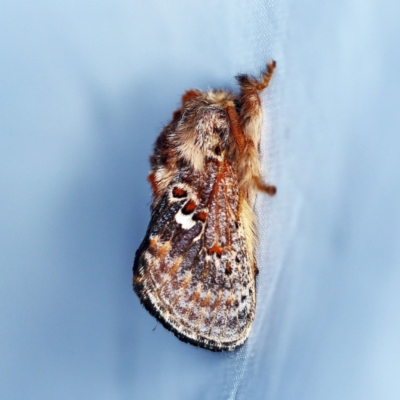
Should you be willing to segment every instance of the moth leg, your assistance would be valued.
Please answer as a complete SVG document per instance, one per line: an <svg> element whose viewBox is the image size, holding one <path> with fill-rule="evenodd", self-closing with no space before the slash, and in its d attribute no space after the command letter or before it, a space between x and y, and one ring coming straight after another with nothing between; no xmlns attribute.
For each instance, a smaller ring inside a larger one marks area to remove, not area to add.
<svg viewBox="0 0 400 400"><path fill-rule="evenodd" d="M265 70L258 79L248 75L239 75L237 78L241 91L238 101L240 109L240 117L242 132L246 139L246 147L242 158L243 162L243 168L241 168L241 172L243 187L246 189L254 185L256 189L265 192L271 196L276 193L276 188L263 182L261 176L260 157L260 153L259 149L261 136L263 115L261 101L259 93L268 86L277 63L271 59ZM249 194L251 204L254 200L254 195L250 196L251 190L246 190Z"/></svg>
<svg viewBox="0 0 400 400"><path fill-rule="evenodd" d="M272 60L267 64L267 65L266 69L259 79L256 83L256 90L260 92L266 88L267 88L272 77L274 71L276 67L276 61Z"/></svg>
<svg viewBox="0 0 400 400"><path fill-rule="evenodd" d="M266 69L259 79L253 77L245 74L237 76L237 79L241 89L240 100L239 98L240 112L240 116L242 123L242 129L245 136L253 141L254 145L258 147L261 135L262 113L261 100L259 96L259 93L268 86L276 66L276 62L272 60L267 64Z"/></svg>
<svg viewBox="0 0 400 400"><path fill-rule="evenodd" d="M260 176L254 176L253 178L258 190L259 190L266 193L271 196L273 196L275 195L277 191L276 186L270 185L265 183Z"/></svg>
<svg viewBox="0 0 400 400"><path fill-rule="evenodd" d="M272 59L267 65L265 71L261 75L259 79L256 78L249 75L243 74L238 75L236 78L238 81L242 91L242 94L245 95L255 91L260 92L268 86L271 79L274 71L276 67L276 62Z"/></svg>

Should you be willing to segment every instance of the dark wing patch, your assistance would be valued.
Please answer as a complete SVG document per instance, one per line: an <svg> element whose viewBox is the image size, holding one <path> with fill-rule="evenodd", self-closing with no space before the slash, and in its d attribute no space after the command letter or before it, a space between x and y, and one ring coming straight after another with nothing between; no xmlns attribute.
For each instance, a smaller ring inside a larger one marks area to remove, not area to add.
<svg viewBox="0 0 400 400"><path fill-rule="evenodd" d="M231 350L244 343L247 337L254 317L255 301L255 293L253 269L247 254L244 233L239 217L240 213L239 195L236 174L230 164L209 161L204 172L198 174L188 167L183 168L160 199L153 204L152 217L146 235L136 254L134 266L134 289L149 312L156 316L160 322L182 340L214 351Z"/></svg>

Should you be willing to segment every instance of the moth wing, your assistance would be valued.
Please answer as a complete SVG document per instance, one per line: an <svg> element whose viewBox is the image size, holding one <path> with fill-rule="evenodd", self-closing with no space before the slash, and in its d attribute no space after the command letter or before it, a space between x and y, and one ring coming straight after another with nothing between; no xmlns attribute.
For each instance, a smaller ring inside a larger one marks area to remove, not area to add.
<svg viewBox="0 0 400 400"><path fill-rule="evenodd" d="M254 270L247 251L236 173L229 163L209 162L202 173L195 172L189 166L182 169L153 206L151 220L145 237L136 254L134 265L134 289L147 310L180 339L202 347L217 351L231 350L240 345L247 339L254 316L255 306L255 287Z"/></svg>

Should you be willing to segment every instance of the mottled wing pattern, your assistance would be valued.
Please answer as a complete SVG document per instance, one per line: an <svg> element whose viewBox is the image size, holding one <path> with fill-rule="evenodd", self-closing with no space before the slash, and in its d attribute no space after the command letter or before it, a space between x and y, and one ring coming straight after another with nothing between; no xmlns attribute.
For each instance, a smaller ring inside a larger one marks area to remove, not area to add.
<svg viewBox="0 0 400 400"><path fill-rule="evenodd" d="M136 254L134 266L134 289L149 312L156 316L160 322L182 340L214 351L231 350L244 343L248 335L254 316L255 303L254 270L248 257L240 210L240 200L236 172L228 161L208 160L203 172L196 172L189 166L182 168L166 190L153 205L152 216L146 236Z"/></svg>

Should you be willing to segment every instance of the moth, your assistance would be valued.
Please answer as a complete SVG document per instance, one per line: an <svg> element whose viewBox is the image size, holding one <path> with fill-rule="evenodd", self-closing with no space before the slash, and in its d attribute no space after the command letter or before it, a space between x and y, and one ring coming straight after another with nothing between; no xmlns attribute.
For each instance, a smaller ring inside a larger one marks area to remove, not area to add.
<svg viewBox="0 0 400 400"><path fill-rule="evenodd" d="M254 205L257 192L261 191L271 195L275 195L276 187L265 184L260 175L260 144L262 121L260 93L270 82L276 63L271 60L259 79L246 75L236 76L241 91L237 94L224 90L188 90L182 97L181 107L173 113L172 121L165 127L155 142L154 153L151 157L151 171L148 178L153 192L150 222L143 241L136 252L133 269L133 287L144 307L165 327L176 335L182 341L214 351L230 351L242 345L248 337L254 319L256 303L256 276L258 272L255 251L257 238Z"/></svg>

